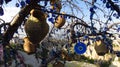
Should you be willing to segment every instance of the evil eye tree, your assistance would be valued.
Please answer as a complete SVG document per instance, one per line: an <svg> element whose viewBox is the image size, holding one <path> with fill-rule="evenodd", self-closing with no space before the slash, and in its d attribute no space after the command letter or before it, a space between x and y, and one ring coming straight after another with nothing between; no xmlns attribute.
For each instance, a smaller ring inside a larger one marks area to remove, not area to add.
<svg viewBox="0 0 120 67"><path fill-rule="evenodd" d="M18 31L19 26L21 26L23 22L24 23L25 29L24 29L27 36L24 39L25 42L23 46L24 51L25 51L28 53L35 53L38 45L46 36L48 33L49 35L49 36L53 34L56 35L56 33L55 31L58 30L57 32L58 32L63 29L66 34L62 35L68 37L68 41L69 39L68 45L65 46L70 46L74 43L75 44L74 49L75 53L77 54L81 54L85 53L87 47L90 43L89 42L90 40L94 41L95 44L97 44L95 48L98 54L99 55L103 55L108 52L109 49L111 53L115 53L119 56L119 52L117 52L113 51L111 41L109 38L114 34L107 31L114 27L115 32L119 33L120 29L120 1L118 0L15 0L16 1L15 6L19 8L20 8L20 10L18 14L14 17L10 23L6 24L5 23L0 26L3 27L4 27L4 33L2 33L1 41L0 45L4 46L2 48L4 49L3 52L4 53L6 52L5 48L7 46L11 47L9 45L9 41L12 39L15 32ZM1 0L0 1L0 16L3 16L5 12L4 7L4 5L9 3L14 0ZM57 52L53 52L55 56L55 57L59 57L57 55L63 53L59 51ZM47 64L48 63L46 59L45 60L46 57L43 58L43 64ZM17 53L14 48L11 52L13 53L11 54L17 54ZM50 30L49 23L52 23L52 30ZM101 40L105 45L101 46ZM85 45L84 40L88 40L88 41ZM100 48L99 47L103 48L100 52L98 49ZM4 60L6 57L7 56L4 56ZM5 63L7 62L5 61L4 61ZM7 66L6 63L5 66ZM5 26L8 25L7 27Z"/></svg>

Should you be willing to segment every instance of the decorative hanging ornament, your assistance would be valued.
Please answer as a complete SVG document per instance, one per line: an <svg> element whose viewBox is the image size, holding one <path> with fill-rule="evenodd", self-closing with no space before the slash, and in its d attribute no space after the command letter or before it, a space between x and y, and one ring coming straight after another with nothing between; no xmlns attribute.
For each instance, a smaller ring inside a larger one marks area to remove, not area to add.
<svg viewBox="0 0 120 67"><path fill-rule="evenodd" d="M24 39L24 43L23 48L26 53L31 54L35 52L36 50L36 45L31 43L28 38L29 37L25 37Z"/></svg>
<svg viewBox="0 0 120 67"><path fill-rule="evenodd" d="M28 0L24 1L28 4L30 4L30 0Z"/></svg>
<svg viewBox="0 0 120 67"><path fill-rule="evenodd" d="M95 43L95 47L94 47L96 51L97 54L101 56L106 55L104 54L108 53L109 50L108 50L106 46L102 40L99 40L95 41L94 45Z"/></svg>
<svg viewBox="0 0 120 67"><path fill-rule="evenodd" d="M66 21L64 17L64 15L59 15L55 21L54 27L55 26L57 28L61 28L65 23ZM62 14L64 14L63 12Z"/></svg>
<svg viewBox="0 0 120 67"><path fill-rule="evenodd" d="M87 47L84 43L80 42L76 43L76 45L74 47L75 53L80 54L84 54L86 52L87 48Z"/></svg>
<svg viewBox="0 0 120 67"><path fill-rule="evenodd" d="M19 7L19 3L16 3L15 6L18 7Z"/></svg>
<svg viewBox="0 0 120 67"><path fill-rule="evenodd" d="M43 40L49 31L49 26L46 22L46 18L45 13L44 13L41 11L36 9L32 9L30 12L30 15L25 24L25 31L27 36L29 40L32 44L39 44L41 40Z"/></svg>
<svg viewBox="0 0 120 67"><path fill-rule="evenodd" d="M20 4L22 8L27 4L23 1L21 1Z"/></svg>
<svg viewBox="0 0 120 67"><path fill-rule="evenodd" d="M2 7L0 7L0 16L4 15L4 11Z"/></svg>

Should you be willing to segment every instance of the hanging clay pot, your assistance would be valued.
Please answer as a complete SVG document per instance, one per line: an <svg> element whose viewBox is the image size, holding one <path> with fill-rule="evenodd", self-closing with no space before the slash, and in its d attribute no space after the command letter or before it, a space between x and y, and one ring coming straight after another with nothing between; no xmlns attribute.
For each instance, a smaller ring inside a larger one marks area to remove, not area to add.
<svg viewBox="0 0 120 67"><path fill-rule="evenodd" d="M64 17L64 15L59 15L56 20L54 25L56 28L60 28L64 25L66 21ZM64 14L64 13L63 12L63 14Z"/></svg>
<svg viewBox="0 0 120 67"><path fill-rule="evenodd" d="M27 36L31 43L35 44L39 44L40 41L43 40L49 31L49 26L46 22L45 12L44 14L42 11L35 9L33 9L30 11L30 15L25 24L25 31Z"/></svg>
<svg viewBox="0 0 120 67"><path fill-rule="evenodd" d="M102 40L99 40L95 42L95 47L94 47L96 51L97 54L101 56L106 55L104 54L108 53L109 50L108 50L106 46Z"/></svg>
<svg viewBox="0 0 120 67"><path fill-rule="evenodd" d="M36 45L32 44L29 40L28 37L25 37L24 40L23 48L26 53L31 54L35 52L36 50Z"/></svg>

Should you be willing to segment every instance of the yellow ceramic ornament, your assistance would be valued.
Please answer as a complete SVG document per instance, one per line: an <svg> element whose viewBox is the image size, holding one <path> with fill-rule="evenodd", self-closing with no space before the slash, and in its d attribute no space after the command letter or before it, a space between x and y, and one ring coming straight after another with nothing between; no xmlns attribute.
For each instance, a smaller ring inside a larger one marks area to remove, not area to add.
<svg viewBox="0 0 120 67"><path fill-rule="evenodd" d="M65 23L66 21L64 17L64 15L59 15L55 21L54 27L55 26L57 28L61 28ZM63 14L64 14L64 13L63 12Z"/></svg>
<svg viewBox="0 0 120 67"><path fill-rule="evenodd" d="M103 40L99 40L95 42L95 49L97 54L102 56L106 54L107 52L108 54L108 50L109 51L104 43L104 42L101 41Z"/></svg>
<svg viewBox="0 0 120 67"><path fill-rule="evenodd" d="M32 44L26 36L24 39L24 43L23 48L26 53L30 54L35 52L36 50L36 45Z"/></svg>

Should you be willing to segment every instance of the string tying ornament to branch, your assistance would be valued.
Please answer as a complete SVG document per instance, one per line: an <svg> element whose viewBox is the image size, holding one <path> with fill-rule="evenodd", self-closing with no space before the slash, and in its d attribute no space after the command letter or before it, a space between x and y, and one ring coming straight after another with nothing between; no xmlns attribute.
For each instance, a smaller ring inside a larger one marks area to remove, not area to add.
<svg viewBox="0 0 120 67"><path fill-rule="evenodd" d="M31 45L32 47L32 44L35 46L39 44L41 40L45 39L44 38L47 34L49 30L49 27L47 23L46 24L46 19L45 14L41 11L37 9L33 9L30 11L30 15L25 24L25 31L28 39L31 43ZM26 43L28 42L26 40L25 43L26 45L30 45L30 43ZM28 48L32 48L30 47L28 47ZM28 50L27 52L29 53ZM30 52L32 52L31 50Z"/></svg>

